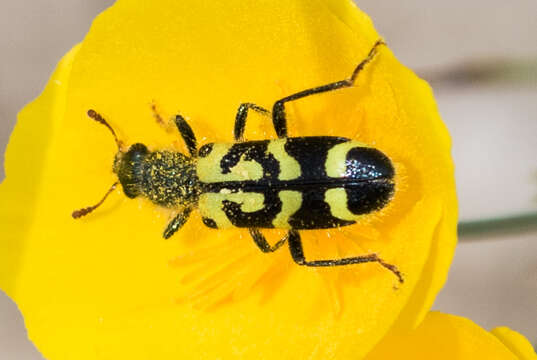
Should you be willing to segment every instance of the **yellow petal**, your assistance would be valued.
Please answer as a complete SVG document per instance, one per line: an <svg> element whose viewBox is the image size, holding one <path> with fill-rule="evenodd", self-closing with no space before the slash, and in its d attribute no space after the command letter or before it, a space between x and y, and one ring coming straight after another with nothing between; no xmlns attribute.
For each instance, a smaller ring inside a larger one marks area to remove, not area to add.
<svg viewBox="0 0 537 360"><path fill-rule="evenodd" d="M496 360L535 359L535 353L528 342L519 334L513 332L509 334L504 330L500 330L501 336L498 336L498 329L493 330L491 334L469 320L461 317L437 312L430 312L416 330L404 333L392 334L384 339L366 358L367 360L386 359L396 358L402 360L408 359L417 360L423 359L452 360L467 360L479 359ZM504 337L510 345L505 345L506 341L500 341Z"/></svg>
<svg viewBox="0 0 537 360"><path fill-rule="evenodd" d="M537 360L537 355L533 347L529 341L521 334L506 327L497 327L490 331L495 336L514 354L521 360Z"/></svg>
<svg viewBox="0 0 537 360"><path fill-rule="evenodd" d="M126 145L141 142L153 149L186 150L174 128L164 131L153 118L150 107L154 102L165 120L180 112L188 119L200 143L231 142L236 109L241 102L254 102L269 109L277 99L307 88L345 79L366 55L378 37L368 17L346 0L314 1L171 1L148 2L121 0L96 19L80 50L59 65L59 73L69 76L58 85L54 76L42 97L22 111L9 148L7 178L0 191L14 195L3 198L2 213L25 214L17 224L4 215L0 221L2 244L10 252L0 252L0 286L14 298L25 316L30 336L47 358L105 359L250 358L361 358L392 328L407 328L418 324L445 280L456 239L456 206L449 136L438 115L429 86L398 62L387 46L381 48L375 60L361 72L355 87L298 101L288 106L290 136L337 135L355 139L384 151L396 165L396 195L386 210L366 216L359 224L339 229L302 232L307 258L340 257L375 252L402 271L406 282L400 286L392 273L375 263L336 268L315 269L296 266L285 247L273 254L260 253L245 230L212 230L203 226L197 212L169 242L160 237L171 213L142 199L128 200L118 188L98 211L77 222L69 216L73 210L95 203L116 179L111 169L116 147L108 131L85 116L90 107L106 117ZM247 119L247 139L275 138L270 119L254 114ZM266 236L275 241L285 233L266 230ZM10 170L10 163L18 163L17 171Z"/></svg>
<svg viewBox="0 0 537 360"><path fill-rule="evenodd" d="M2 238L0 242L0 283L4 291L9 294L13 294L17 285L18 272L24 260L25 240L32 225L36 212L40 190L44 185L42 179L49 147L57 130L59 122L64 117L66 92L73 60L80 46L75 46L61 61L52 75L42 95L24 108L18 115L19 119L31 119L26 121L19 121L16 125L5 155L5 170L6 178L0 187L0 217L2 225Z"/></svg>

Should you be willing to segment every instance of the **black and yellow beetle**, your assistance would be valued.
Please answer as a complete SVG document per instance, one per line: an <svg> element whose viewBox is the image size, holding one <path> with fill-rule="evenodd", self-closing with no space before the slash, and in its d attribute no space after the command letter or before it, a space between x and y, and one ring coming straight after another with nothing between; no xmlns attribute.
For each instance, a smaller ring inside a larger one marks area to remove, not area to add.
<svg viewBox="0 0 537 360"><path fill-rule="evenodd" d="M137 143L124 152L114 131L101 115L92 110L87 111L90 117L108 127L114 136L119 149L115 157L113 170L117 175L126 196L132 198L143 196L160 206L182 210L168 225L163 234L164 238L169 238L184 225L193 209L197 208L205 225L211 228L222 229L233 227L248 228L255 243L263 252L274 252L287 241L293 259L298 265L315 266L335 266L371 262L377 262L394 273L402 283L402 275L395 266L384 262L375 254L344 258L308 261L305 257L299 230L325 229L351 225L361 216L381 209L391 200L394 192L394 168L389 158L377 149L343 137L324 136L306 137L287 137L285 103L312 95L352 86L358 74L377 55L377 48L385 43L379 39L367 56L355 69L350 78L293 94L275 102L271 112L255 104L243 103L238 108L234 130L235 143L209 143L198 149L195 134L181 114L176 116L175 123L190 153L190 157L178 152L164 151L149 151L145 144ZM278 140L243 141L243 136L249 109L271 116ZM287 236L271 246L259 230L265 228L288 229ZM94 206L75 211L71 216L78 218L91 212L102 203L118 183L115 183L102 200Z"/></svg>

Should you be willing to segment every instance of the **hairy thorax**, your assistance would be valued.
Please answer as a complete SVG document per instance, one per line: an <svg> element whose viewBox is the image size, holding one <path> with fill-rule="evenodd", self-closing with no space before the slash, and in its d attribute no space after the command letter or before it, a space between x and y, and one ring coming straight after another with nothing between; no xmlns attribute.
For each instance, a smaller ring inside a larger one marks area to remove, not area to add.
<svg viewBox="0 0 537 360"><path fill-rule="evenodd" d="M142 191L147 198L159 205L167 207L184 206L197 202L199 196L198 179L196 174L195 165L193 161L181 153L165 151L157 151L148 154L142 166L141 177L141 185Z"/></svg>

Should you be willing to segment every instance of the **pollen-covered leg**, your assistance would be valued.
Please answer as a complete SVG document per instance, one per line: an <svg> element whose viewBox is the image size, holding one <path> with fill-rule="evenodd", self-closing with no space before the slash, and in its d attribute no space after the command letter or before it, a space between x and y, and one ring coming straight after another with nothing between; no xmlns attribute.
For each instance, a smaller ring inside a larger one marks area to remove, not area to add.
<svg viewBox="0 0 537 360"><path fill-rule="evenodd" d="M396 266L391 264L386 263L375 254L369 254L355 257L336 259L332 259L308 261L305 258L300 234L295 230L289 231L287 239L289 244L291 255L296 263L300 265L316 267L337 266L347 265L371 262L376 262L396 275L400 283L404 282L403 276Z"/></svg>
<svg viewBox="0 0 537 360"><path fill-rule="evenodd" d="M274 103L272 112L274 128L279 138L287 137L287 123L284 103L296 100L313 95L353 86L357 76L366 65L373 60L377 53L377 48L381 45L385 45L384 40L378 40L373 46L365 59L360 62L355 68L350 78L317 87L304 90L281 99Z"/></svg>
<svg viewBox="0 0 537 360"><path fill-rule="evenodd" d="M236 141L242 140L244 134L247 116L248 116L248 110L251 109L260 113L264 115L270 115L270 112L266 109L262 107L252 103L242 103L239 107L237 111L235 122L234 131L234 136Z"/></svg>
<svg viewBox="0 0 537 360"><path fill-rule="evenodd" d="M192 210L192 208L188 207L189 208L185 208L182 212L175 216L173 220L169 223L165 230L163 234L164 239L168 239L185 224Z"/></svg>
<svg viewBox="0 0 537 360"><path fill-rule="evenodd" d="M184 140L189 152L192 157L197 157L197 141L194 133L191 127L186 121L183 116L177 114L175 120L175 122L179 132Z"/></svg>
<svg viewBox="0 0 537 360"><path fill-rule="evenodd" d="M263 253L273 252L280 248L287 240L289 236L286 236L278 241L277 243L272 246L270 245L266 239L261 233L258 229L253 228L249 228L249 231L255 243L260 249Z"/></svg>
<svg viewBox="0 0 537 360"><path fill-rule="evenodd" d="M151 104L151 110L153 114L153 116L156 121L165 131L169 132L171 131L171 127L169 123L165 121L161 115L158 111L155 103L153 101Z"/></svg>
<svg viewBox="0 0 537 360"><path fill-rule="evenodd" d="M174 122L177 128L186 144L188 150L191 156L194 157L197 155L197 143L196 138L191 128L184 118L184 117L180 115L176 115ZM170 132L171 130L171 121L165 121L162 115L158 111L155 103L151 103L151 108L154 117L157 122L165 131Z"/></svg>

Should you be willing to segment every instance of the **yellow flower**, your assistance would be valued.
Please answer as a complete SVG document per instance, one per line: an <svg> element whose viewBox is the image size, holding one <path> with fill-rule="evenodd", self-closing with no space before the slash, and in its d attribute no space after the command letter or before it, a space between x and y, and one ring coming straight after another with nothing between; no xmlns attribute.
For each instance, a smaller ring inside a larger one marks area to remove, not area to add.
<svg viewBox="0 0 537 360"><path fill-rule="evenodd" d="M403 333L389 335L367 356L366 360L380 360L396 358L400 360L410 359L415 360L425 359L446 360L472 360L476 359L499 360L536 360L537 356L530 343L521 335L505 327L496 328L489 333L471 321L461 317L434 312L430 312L416 330ZM395 348L397 357L393 357Z"/></svg>
<svg viewBox="0 0 537 360"><path fill-rule="evenodd" d="M301 90L347 78L379 38L368 17L347 0L224 1L164 0L153 2L121 0L97 18L85 40L62 60L42 95L22 111L6 155L6 179L0 189L0 287L17 302L25 318L30 337L47 358L54 359L312 358L325 359L363 358L390 330L407 329L420 323L445 280L456 240L456 204L449 134L440 119L429 86L398 62L388 47L381 47L373 61L360 73L354 87L312 97L288 104L289 136L330 135L355 139L383 151L396 166L396 193L386 209L364 217L358 224L338 229L302 232L307 258L329 258L374 253L403 272L404 284L399 284L394 274L375 263L331 268L309 268L296 265L285 248L270 254L260 253L245 229L213 230L203 226L197 211L172 239L164 242L161 234L172 214L143 199L129 200L118 188L98 210L81 220L72 220L71 211L96 202L116 179L111 167L116 148L108 131L85 115L90 108L104 115L125 145L141 142L152 148L187 152L173 126L167 133L153 118L150 105L155 104L165 120L178 112L186 117L201 143L232 141L235 113L240 102L252 102L268 108L278 99ZM248 119L245 136L249 139L276 138L271 122L254 113ZM272 242L284 235L280 230L263 231Z"/></svg>
<svg viewBox="0 0 537 360"><path fill-rule="evenodd" d="M514 354L520 359L525 360L537 360L537 355L533 347L529 341L521 334L506 327L497 327L490 331L495 336Z"/></svg>

